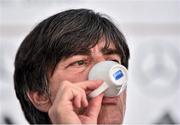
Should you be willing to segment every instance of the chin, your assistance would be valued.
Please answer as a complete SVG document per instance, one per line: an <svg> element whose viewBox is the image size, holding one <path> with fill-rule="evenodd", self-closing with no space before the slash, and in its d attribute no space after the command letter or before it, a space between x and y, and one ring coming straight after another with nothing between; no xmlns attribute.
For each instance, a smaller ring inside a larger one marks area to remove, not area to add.
<svg viewBox="0 0 180 125"><path fill-rule="evenodd" d="M119 118L120 119L116 118L118 119L110 118L105 118L101 119L98 119L98 124L122 124L122 120Z"/></svg>
<svg viewBox="0 0 180 125"><path fill-rule="evenodd" d="M116 106L118 105L103 105L103 107L102 107L98 117L98 124L122 124L123 120L123 114L121 110L122 109Z"/></svg>
<svg viewBox="0 0 180 125"><path fill-rule="evenodd" d="M116 120L111 120L113 119L109 120L104 120L98 121L97 125L98 124L122 124L122 121Z"/></svg>

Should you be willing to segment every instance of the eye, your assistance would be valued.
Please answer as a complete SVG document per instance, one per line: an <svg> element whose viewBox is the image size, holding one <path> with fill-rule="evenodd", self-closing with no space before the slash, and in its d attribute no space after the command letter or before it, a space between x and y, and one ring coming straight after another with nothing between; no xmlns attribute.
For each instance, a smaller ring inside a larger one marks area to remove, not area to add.
<svg viewBox="0 0 180 125"><path fill-rule="evenodd" d="M87 65L87 60L79 60L77 61L76 61L70 64L69 66L77 66L75 67Z"/></svg>
<svg viewBox="0 0 180 125"><path fill-rule="evenodd" d="M83 60L78 60L80 61L75 62L75 64L80 65L78 66L83 65L87 63Z"/></svg>
<svg viewBox="0 0 180 125"><path fill-rule="evenodd" d="M111 60L112 61L116 61L114 62L120 63L120 61L115 59Z"/></svg>
<svg viewBox="0 0 180 125"><path fill-rule="evenodd" d="M105 57L106 59L107 60L116 62L120 64L121 64L121 59L119 55L115 54L111 55L109 55Z"/></svg>
<svg viewBox="0 0 180 125"><path fill-rule="evenodd" d="M109 57L105 60L113 61L119 63L121 63L120 58L113 57Z"/></svg>

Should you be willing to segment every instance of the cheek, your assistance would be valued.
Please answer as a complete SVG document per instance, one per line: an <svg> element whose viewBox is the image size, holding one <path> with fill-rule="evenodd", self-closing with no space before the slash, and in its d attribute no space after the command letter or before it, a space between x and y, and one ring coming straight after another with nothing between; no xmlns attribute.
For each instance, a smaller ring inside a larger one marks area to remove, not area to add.
<svg viewBox="0 0 180 125"><path fill-rule="evenodd" d="M118 105L123 113L124 115L126 108L126 90L122 92L119 97L119 101Z"/></svg>
<svg viewBox="0 0 180 125"><path fill-rule="evenodd" d="M67 80L71 82L79 82L88 80L88 76L89 72L92 67L91 65L87 67L83 70L67 70L62 74L64 74L61 80Z"/></svg>
<svg viewBox="0 0 180 125"><path fill-rule="evenodd" d="M75 71L60 71L62 72L58 72L55 77L53 77L52 81L51 79L51 83L54 87L54 84L56 84L66 80L71 82L74 83L72 82L77 82L84 81L88 79L88 71L79 72Z"/></svg>
<svg viewBox="0 0 180 125"><path fill-rule="evenodd" d="M88 73L84 72L80 72L82 73L68 73L68 75L66 75L63 77L62 77L61 81L66 80L67 80L73 83L76 82L86 81L88 78Z"/></svg>
<svg viewBox="0 0 180 125"><path fill-rule="evenodd" d="M77 82L86 81L88 78L88 72L84 72L78 73L80 72L76 73L78 72L59 72L59 73L55 75L57 76L52 77L54 78L50 80L50 86L51 96L51 100L54 100L54 96L55 97L58 90L59 86L61 83L61 82L66 80L71 82L73 83Z"/></svg>

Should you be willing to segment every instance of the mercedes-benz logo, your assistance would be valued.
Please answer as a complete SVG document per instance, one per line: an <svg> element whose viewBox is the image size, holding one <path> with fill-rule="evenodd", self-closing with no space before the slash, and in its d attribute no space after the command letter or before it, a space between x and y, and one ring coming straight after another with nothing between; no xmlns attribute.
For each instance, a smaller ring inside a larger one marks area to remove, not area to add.
<svg viewBox="0 0 180 125"><path fill-rule="evenodd" d="M166 96L171 93L177 89L178 89L180 81L180 54L178 46L175 46L169 43L170 42L165 42L161 41L157 42L150 41L139 45L136 51L137 53L135 60L135 65L133 71L134 78L137 82L138 85L143 92L147 94L154 95L154 97L158 96Z"/></svg>

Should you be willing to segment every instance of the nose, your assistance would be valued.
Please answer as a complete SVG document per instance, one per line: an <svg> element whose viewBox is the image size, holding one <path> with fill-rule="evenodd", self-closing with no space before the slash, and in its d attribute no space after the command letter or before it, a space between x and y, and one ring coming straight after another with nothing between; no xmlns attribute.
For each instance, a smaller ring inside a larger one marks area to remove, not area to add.
<svg viewBox="0 0 180 125"><path fill-rule="evenodd" d="M93 56L93 61L92 59L91 66L90 65L89 70L96 64L103 61L107 61L106 60L102 55L95 55L97 56Z"/></svg>
<svg viewBox="0 0 180 125"><path fill-rule="evenodd" d="M92 58L91 63L86 71L87 71L86 74L87 72L86 76L86 79L88 79L88 75L93 66L98 63L106 60L103 56L102 54L95 54L97 55L93 55Z"/></svg>
<svg viewBox="0 0 180 125"><path fill-rule="evenodd" d="M101 52L97 51L99 52L96 52L92 53L93 63L94 64L99 63L97 62L105 61L106 60L104 56Z"/></svg>
<svg viewBox="0 0 180 125"><path fill-rule="evenodd" d="M94 64L107 60L103 57L96 57L94 60Z"/></svg>

